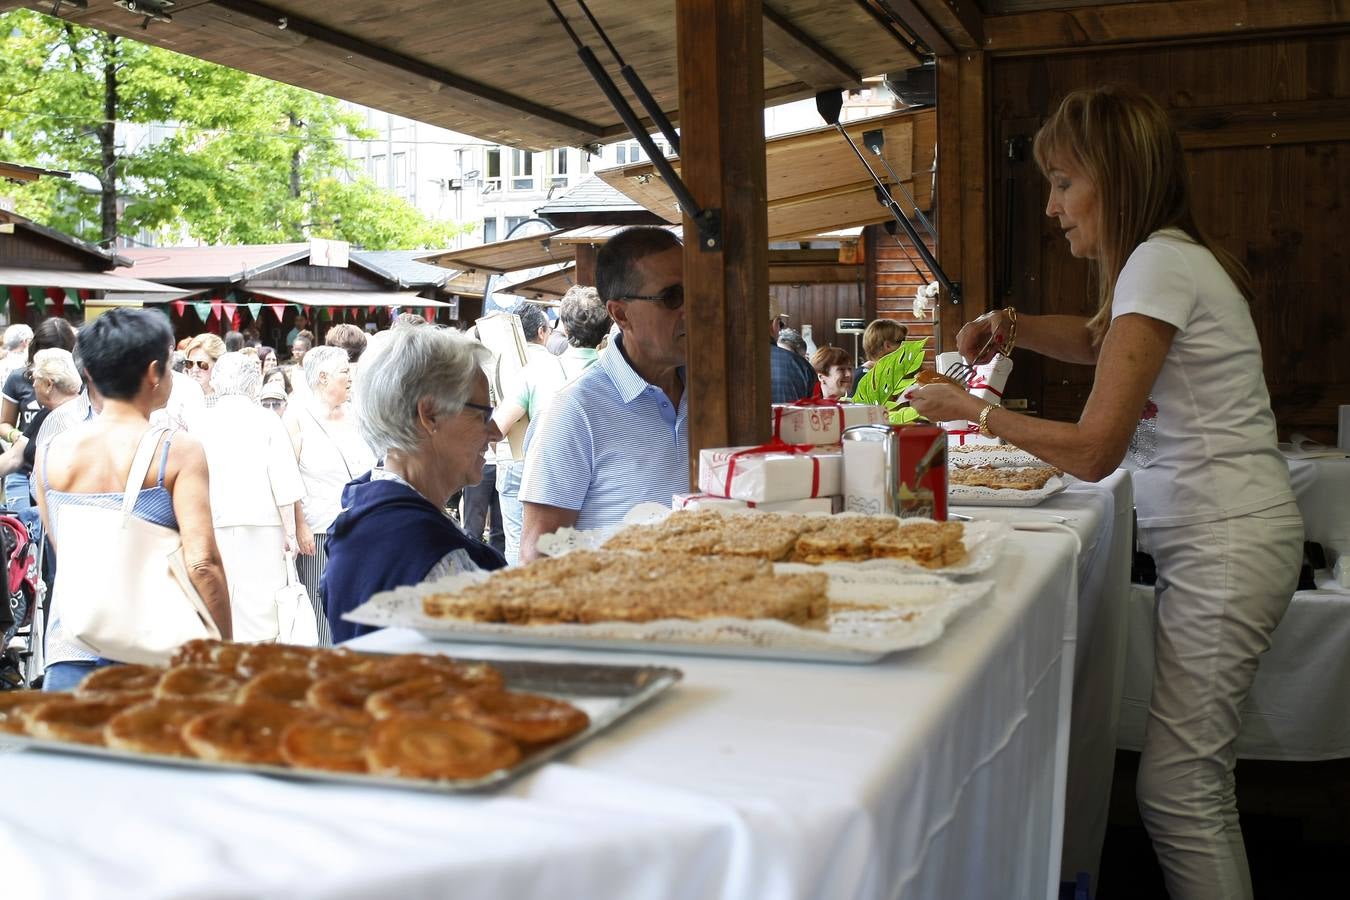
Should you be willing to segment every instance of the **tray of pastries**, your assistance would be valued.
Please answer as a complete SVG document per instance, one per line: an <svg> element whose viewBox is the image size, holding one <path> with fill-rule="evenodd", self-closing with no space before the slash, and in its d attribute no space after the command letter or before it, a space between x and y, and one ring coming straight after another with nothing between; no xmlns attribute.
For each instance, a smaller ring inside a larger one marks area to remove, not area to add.
<svg viewBox="0 0 1350 900"><path fill-rule="evenodd" d="M948 474L949 489L948 498L951 504L1023 507L1037 506L1050 497L1065 490L1067 482L1060 470L1045 465L1035 466L977 466L949 469Z"/></svg>
<svg viewBox="0 0 1350 900"><path fill-rule="evenodd" d="M672 552L691 555L759 559L778 564L830 565L827 574L856 567L906 571L933 572L949 576L973 575L987 571L996 564L1010 528L998 522L938 522L928 519L846 513L832 516L823 515L699 510L660 511L613 529L586 531L564 529L540 539L540 551L553 557L578 549L628 550L653 553Z"/></svg>
<svg viewBox="0 0 1350 900"><path fill-rule="evenodd" d="M168 666L118 665L96 670L72 692L15 691L0 693L0 733L7 744L123 760L445 792L494 788L594 737L678 682L682 674L674 668L514 661L487 662L436 655L387 655L271 644L242 644L202 640L183 645Z"/></svg>
<svg viewBox="0 0 1350 900"><path fill-rule="evenodd" d="M579 550L492 573L468 573L378 594L344 618L367 625L412 627L431 639L579 646L600 649L631 649L871 663L889 653L936 641L954 615L989 592L990 582L957 583L939 575L773 562L753 556L709 556L676 551L648 552L624 549Z"/></svg>

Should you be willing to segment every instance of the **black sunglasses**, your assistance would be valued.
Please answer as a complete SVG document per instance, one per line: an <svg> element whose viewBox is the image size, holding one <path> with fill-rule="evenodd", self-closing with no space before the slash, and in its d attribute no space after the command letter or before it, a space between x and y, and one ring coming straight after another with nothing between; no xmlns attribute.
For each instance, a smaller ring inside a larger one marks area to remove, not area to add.
<svg viewBox="0 0 1350 900"><path fill-rule="evenodd" d="M649 296L631 295L620 299L627 300L636 300L662 303L668 310L679 310L684 304L684 296L683 283L672 285L657 295Z"/></svg>
<svg viewBox="0 0 1350 900"><path fill-rule="evenodd" d="M492 406L465 401L464 407L474 409L480 411L483 417L483 423L486 425L491 419L495 410Z"/></svg>

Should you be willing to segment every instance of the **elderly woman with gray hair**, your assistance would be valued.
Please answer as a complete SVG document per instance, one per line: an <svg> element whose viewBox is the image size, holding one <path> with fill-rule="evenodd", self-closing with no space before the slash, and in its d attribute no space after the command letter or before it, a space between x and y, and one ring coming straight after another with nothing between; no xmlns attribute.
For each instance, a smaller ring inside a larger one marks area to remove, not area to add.
<svg viewBox="0 0 1350 900"><path fill-rule="evenodd" d="M345 349L321 346L304 353L303 372L309 389L307 397L293 394L285 419L306 491L297 509L298 574L315 604L321 645L332 643L324 615L322 580L328 561L328 540L331 526L343 507L343 489L349 482L369 471L377 458L357 430L351 405L351 368Z"/></svg>
<svg viewBox="0 0 1350 900"><path fill-rule="evenodd" d="M235 641L276 641L279 629L276 595L287 583L291 563L286 554L293 546L295 530L295 505L306 493L288 435L279 418L256 402L262 379L256 358L241 352L229 352L216 359L210 377L216 405L190 412L187 430L201 442L207 459L213 525L229 588Z"/></svg>
<svg viewBox="0 0 1350 900"><path fill-rule="evenodd" d="M364 438L384 459L384 465L352 481L343 493L343 511L333 524L329 539L329 563L324 583L328 621L335 641L346 640L372 630L340 619L377 592L459 572L502 568L506 560L494 549L465 533L446 515L445 507L453 493L482 479L485 451L500 436L492 422L487 380L481 369L491 358L484 346L451 330L423 327L394 329L383 353L363 368L355 405L357 424Z"/></svg>

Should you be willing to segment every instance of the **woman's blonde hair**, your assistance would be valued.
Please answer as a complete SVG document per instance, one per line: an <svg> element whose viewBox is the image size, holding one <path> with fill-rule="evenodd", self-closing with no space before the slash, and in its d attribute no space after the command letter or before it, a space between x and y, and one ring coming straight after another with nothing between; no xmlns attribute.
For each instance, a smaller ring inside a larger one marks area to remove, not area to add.
<svg viewBox="0 0 1350 900"><path fill-rule="evenodd" d="M188 354L199 348L206 352L213 362L219 359L226 351L226 345L220 337L210 333L204 333L193 337L184 351Z"/></svg>
<svg viewBox="0 0 1350 900"><path fill-rule="evenodd" d="M1069 161L1091 181L1097 193L1100 220L1095 272L1098 308L1088 324L1094 344L1100 344L1110 323L1114 286L1130 254L1155 231L1175 227L1212 252L1245 297L1250 298L1250 280L1241 263L1202 232L1195 221L1190 202L1190 183L1181 141L1162 107L1148 95L1130 86L1112 85L1071 92L1035 136L1034 159L1047 179L1054 159Z"/></svg>
<svg viewBox="0 0 1350 900"><path fill-rule="evenodd" d="M890 319L877 319L868 324L864 332L862 342L864 354L868 360L877 361L883 354L884 345L888 342L901 343L907 339L908 329L903 323Z"/></svg>

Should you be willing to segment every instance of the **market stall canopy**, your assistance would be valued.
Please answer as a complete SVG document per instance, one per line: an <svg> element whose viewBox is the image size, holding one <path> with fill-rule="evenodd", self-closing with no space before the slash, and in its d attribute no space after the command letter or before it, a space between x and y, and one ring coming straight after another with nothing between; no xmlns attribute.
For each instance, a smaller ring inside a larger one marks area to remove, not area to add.
<svg viewBox="0 0 1350 900"><path fill-rule="evenodd" d="M0 285L27 287L54 288L65 290L85 290L111 292L131 292L158 296L162 299L172 299L192 293L181 288L128 277L98 272L0 267Z"/></svg>
<svg viewBox="0 0 1350 900"><path fill-rule="evenodd" d="M496 142L536 150L605 142L628 133L591 79L546 3L516 3L497 0L404 0L398 3L359 3L348 0L217 0L201 3L91 1L57 6L63 19ZM772 0L764 6L764 85L766 102L808 97L825 88L860 87L862 77L909 68L918 62L896 29L878 23L889 15L884 4L841 3L836 0ZM590 0L589 6L629 64L637 70L661 107L678 121L678 87L676 77L675 0ZM562 5L585 41L600 49L600 41L574 6ZM25 6L50 14L49 0L0 0L0 9ZM145 13L161 9L161 20L151 21Z"/></svg>
<svg viewBox="0 0 1350 900"><path fill-rule="evenodd" d="M826 127L766 140L766 158L769 237L772 241L816 235L822 232L884 222L892 217L878 201L874 183L853 151L833 127ZM893 183L875 156L863 144L863 134L880 130L884 137L883 155L919 208L927 211L932 205L932 175L936 145L936 113L932 108L891 113L844 123L846 130L888 185ZM666 221L679 222L680 213L673 194L650 162L602 170L599 176ZM903 190L893 189L893 195L907 213L912 215L914 207ZM679 160L672 161L678 172Z"/></svg>
<svg viewBox="0 0 1350 900"><path fill-rule="evenodd" d="M575 250L554 245L553 239L564 233L559 228L545 232L421 257L421 261L427 264L470 271L500 274L573 261Z"/></svg>
<svg viewBox="0 0 1350 900"><path fill-rule="evenodd" d="M300 306L319 307L423 307L458 308L455 303L424 298L413 293L347 290L252 288L253 294Z"/></svg>
<svg viewBox="0 0 1350 900"><path fill-rule="evenodd" d="M508 293L530 301L559 299L575 284L576 272L576 264L569 264L546 274L535 276L516 283L502 285L498 290L503 293Z"/></svg>

